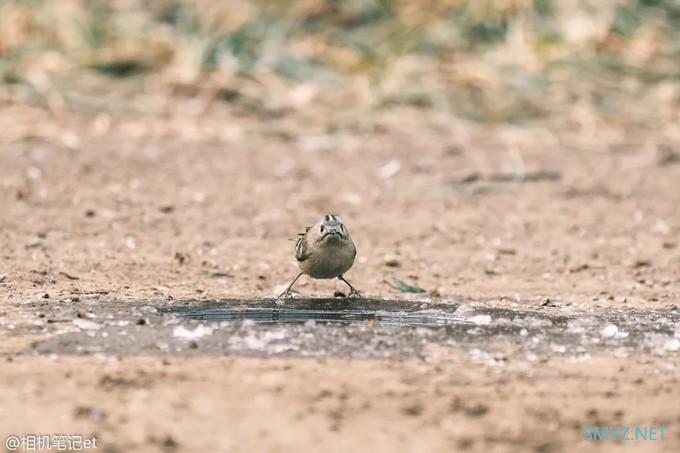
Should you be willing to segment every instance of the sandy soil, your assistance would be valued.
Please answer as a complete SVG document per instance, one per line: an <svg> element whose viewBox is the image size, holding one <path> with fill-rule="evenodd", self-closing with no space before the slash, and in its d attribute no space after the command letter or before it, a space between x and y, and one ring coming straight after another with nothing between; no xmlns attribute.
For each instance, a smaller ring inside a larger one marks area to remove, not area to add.
<svg viewBox="0 0 680 453"><path fill-rule="evenodd" d="M1 395L3 427L8 432L76 432L97 436L104 451L345 451L358 448L364 451L502 451L675 451L680 441L675 427L680 421L677 406L677 376L656 373L654 365L641 360L618 361L604 358L577 365L556 360L531 369L523 365L500 371L469 363L464 357L447 356L445 361L430 364L411 360L385 362L341 359L261 359L237 358L156 359L145 357L104 360L88 358L66 358L55 361L45 358L20 358L4 366L0 384L13 390ZM670 426L665 441L611 442L585 442L583 430L584 425L623 424L665 424Z"/></svg>
<svg viewBox="0 0 680 453"><path fill-rule="evenodd" d="M570 124L551 131L551 125L516 127L473 124L438 113L402 107L361 117L362 112L251 116L218 106L208 115L189 117L65 113L55 117L39 108L5 104L2 115L5 131L0 150L0 384L0 433L66 432L97 435L105 452L150 451L466 451L680 451L679 356L594 357L579 363L556 357L533 363L519 361L498 369L473 362L462 350L446 349L426 360L415 357L385 360L340 358L158 357L47 356L28 354L31 343L48 338L36 314L40 306L80 300L137 302L272 296L295 275L290 238L325 212L342 214L358 247L358 261L346 277L371 297L409 298L384 282L397 278L426 289L432 297L511 307L513 303L534 307L549 298L559 307L668 309L677 304L680 291L680 257L678 253L680 157L649 145L655 131L574 137ZM591 443L583 441L583 426L668 424L665 441ZM296 288L306 296L329 296L342 285L303 279Z"/></svg>

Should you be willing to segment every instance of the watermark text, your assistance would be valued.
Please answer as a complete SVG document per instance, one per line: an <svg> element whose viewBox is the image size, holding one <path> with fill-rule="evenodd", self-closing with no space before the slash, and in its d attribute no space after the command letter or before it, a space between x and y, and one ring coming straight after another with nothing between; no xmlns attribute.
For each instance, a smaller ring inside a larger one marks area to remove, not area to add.
<svg viewBox="0 0 680 453"><path fill-rule="evenodd" d="M585 441L621 441L664 440L668 427L663 425L633 426L619 425L621 426L585 426L583 430L584 434Z"/></svg>
<svg viewBox="0 0 680 453"><path fill-rule="evenodd" d="M5 440L5 448L10 452L18 451L23 452L54 451L81 451L98 448L96 436L88 437L77 434L22 434L7 436Z"/></svg>

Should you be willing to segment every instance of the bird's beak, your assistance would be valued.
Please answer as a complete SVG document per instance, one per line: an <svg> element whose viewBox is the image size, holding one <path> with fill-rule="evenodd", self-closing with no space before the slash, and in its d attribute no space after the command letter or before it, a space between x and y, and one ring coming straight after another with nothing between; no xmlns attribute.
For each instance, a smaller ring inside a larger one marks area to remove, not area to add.
<svg viewBox="0 0 680 453"><path fill-rule="evenodd" d="M340 237L341 235L341 233L337 230L328 230L324 232L323 237L334 236Z"/></svg>

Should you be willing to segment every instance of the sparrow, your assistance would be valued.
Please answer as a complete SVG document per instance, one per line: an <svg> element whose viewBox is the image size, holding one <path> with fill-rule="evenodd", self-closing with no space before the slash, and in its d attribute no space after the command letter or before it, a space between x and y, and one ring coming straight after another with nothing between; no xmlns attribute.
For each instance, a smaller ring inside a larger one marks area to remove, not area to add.
<svg viewBox="0 0 680 453"><path fill-rule="evenodd" d="M346 227L337 215L326 214L318 223L311 227L306 227L304 233L299 233L295 247L295 256L300 272L278 298L290 296L292 287L299 278L304 274L316 279L330 279L337 278L349 286L350 290L349 297L361 296L360 292L347 281L343 276L353 265L356 255L356 248Z"/></svg>

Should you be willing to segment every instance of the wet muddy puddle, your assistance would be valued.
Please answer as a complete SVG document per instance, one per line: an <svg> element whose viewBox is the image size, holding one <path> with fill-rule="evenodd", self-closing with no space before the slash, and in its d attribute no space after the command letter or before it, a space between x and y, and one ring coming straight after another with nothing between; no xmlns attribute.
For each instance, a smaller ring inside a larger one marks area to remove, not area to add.
<svg viewBox="0 0 680 453"><path fill-rule="evenodd" d="M638 353L665 355L680 354L680 311L676 307L666 310L646 311L615 309L580 311L556 307L528 307L496 308L488 304L425 301L421 302L368 299L293 299L280 304L273 300L249 300L234 299L215 301L177 301L139 305L81 303L78 317L70 317L68 306L62 308L63 313L51 313L47 318L53 335L35 345L31 353L46 354L138 355L143 354L200 355L305 356L394 357L427 355L432 346L457 349L490 363L515 358L532 361L551 355L564 355L578 359L586 359L592 354L604 352L623 357Z"/></svg>

